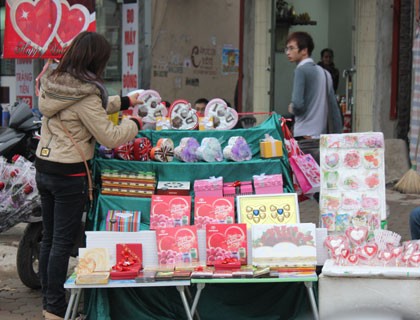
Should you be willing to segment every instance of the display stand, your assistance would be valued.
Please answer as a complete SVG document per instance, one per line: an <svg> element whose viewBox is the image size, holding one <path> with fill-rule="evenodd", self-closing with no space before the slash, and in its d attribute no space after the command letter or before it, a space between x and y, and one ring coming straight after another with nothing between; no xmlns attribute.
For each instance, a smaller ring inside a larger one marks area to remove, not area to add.
<svg viewBox="0 0 420 320"><path fill-rule="evenodd" d="M100 173L103 169L116 169L130 171L151 171L156 173L157 180L165 181L190 181L191 186L196 179L206 179L212 176L223 176L225 182L242 181L251 180L253 175L268 174L283 174L283 188L285 193L294 192L289 163L287 156L269 159L260 159L259 141L267 134L278 140L284 140L280 124L280 115L272 114L267 120L255 127L245 129L200 131L170 130L157 131L151 130L140 131L138 137L148 137L154 146L160 138L169 138L173 140L175 146L179 145L180 140L185 137L193 137L200 141L206 137L216 137L220 142L223 149L232 136L241 136L245 138L251 149L253 156L251 161L237 162L227 161L208 163L204 162L184 163L177 160L163 163L151 161L142 162L95 158L93 162L94 177L99 191ZM146 318L152 314L157 318L184 318L184 314L175 314L174 309L179 308L179 301L172 301L168 296L177 294L165 288L146 293L141 290L110 289L91 289L89 297L85 297L85 306L90 320L103 319L98 315L100 311L108 320L112 314L112 319L123 318L119 310L131 310L130 318ZM257 291L261 292L261 303L247 314L241 316L246 319L254 317L267 312L267 304L271 305L270 310L276 315L283 313L282 318L288 318L292 315L304 311L306 307L306 299L302 299L302 289L299 283L281 284L258 285ZM88 229L95 231L104 230L106 214L108 210L141 210L141 230L148 230L150 225L150 199L128 197L97 195L94 208L88 215ZM234 293L239 299L243 299L243 304L233 308L229 305L227 310L220 304L217 311L229 316L239 318L238 314L250 295L254 294L256 290L255 286L244 284L241 290ZM205 298L201 298L199 311L202 319L207 318L207 309L214 308L214 303L221 303L211 299L207 293ZM220 298L222 291L230 292L230 288L226 288L222 285L215 290L221 293L215 295L216 300ZM165 300L165 305L159 304L163 296ZM283 154L287 155L287 151L283 143ZM286 291L279 294L278 289ZM206 293L213 290L207 289Z"/></svg>

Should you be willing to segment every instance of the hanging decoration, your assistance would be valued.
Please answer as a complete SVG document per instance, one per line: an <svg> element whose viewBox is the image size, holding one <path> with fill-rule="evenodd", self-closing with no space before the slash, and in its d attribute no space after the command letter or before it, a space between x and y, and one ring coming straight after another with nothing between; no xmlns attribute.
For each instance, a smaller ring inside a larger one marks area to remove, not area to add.
<svg viewBox="0 0 420 320"><path fill-rule="evenodd" d="M40 58L60 58L64 52L65 49L78 34L83 31L96 31L95 0L89 0L7 0L6 5L5 28L4 39L3 58L31 59Z"/></svg>

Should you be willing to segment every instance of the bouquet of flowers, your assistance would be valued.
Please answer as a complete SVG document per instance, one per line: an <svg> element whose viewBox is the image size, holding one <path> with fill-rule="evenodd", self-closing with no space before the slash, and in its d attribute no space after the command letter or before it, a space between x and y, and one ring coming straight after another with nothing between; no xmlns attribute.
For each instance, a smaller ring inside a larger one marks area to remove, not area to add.
<svg viewBox="0 0 420 320"><path fill-rule="evenodd" d="M10 164L4 157L0 156L0 227L0 232L3 232L16 224L23 221L32 213L34 209L40 206L40 202L35 180L35 169L34 164L20 156L17 159L20 160Z"/></svg>

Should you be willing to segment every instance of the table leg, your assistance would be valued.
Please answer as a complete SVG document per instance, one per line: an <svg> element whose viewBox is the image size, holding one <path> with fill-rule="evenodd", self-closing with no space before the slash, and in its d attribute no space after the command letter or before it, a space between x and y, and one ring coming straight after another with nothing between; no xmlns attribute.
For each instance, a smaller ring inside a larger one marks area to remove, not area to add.
<svg viewBox="0 0 420 320"><path fill-rule="evenodd" d="M319 315L317 306L313 290L313 283L311 282L304 282L304 283L306 287L312 310L314 317L315 320L319 320Z"/></svg>
<svg viewBox="0 0 420 320"><path fill-rule="evenodd" d="M64 319L67 320L69 320L72 310L75 306L74 305L77 297L80 292L81 289L77 288L72 288L71 291L71 293L68 305Z"/></svg>
<svg viewBox="0 0 420 320"><path fill-rule="evenodd" d="M80 288L77 293L76 296L76 297L74 305L72 312L72 320L75 320L76 318L78 308L80 300L81 295L82 293L82 289Z"/></svg>
<svg viewBox="0 0 420 320"><path fill-rule="evenodd" d="M201 293L205 286L205 283L197 283L197 290L196 294L194 298L193 304L190 312L192 316L195 312Z"/></svg>
<svg viewBox="0 0 420 320"><path fill-rule="evenodd" d="M187 315L188 320L192 320L192 314L190 312L189 306L187 301L184 289L184 286L176 286L176 287L180 294L181 298L182 301Z"/></svg>

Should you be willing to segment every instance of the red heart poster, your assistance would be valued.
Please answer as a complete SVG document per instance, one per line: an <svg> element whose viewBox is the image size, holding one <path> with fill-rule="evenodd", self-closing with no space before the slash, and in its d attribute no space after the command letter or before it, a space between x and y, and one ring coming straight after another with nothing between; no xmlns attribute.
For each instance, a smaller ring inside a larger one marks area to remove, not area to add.
<svg viewBox="0 0 420 320"><path fill-rule="evenodd" d="M96 31L95 0L6 0L6 8L4 43L3 58L20 58L24 59L33 58L60 58L71 41L82 31Z"/></svg>

